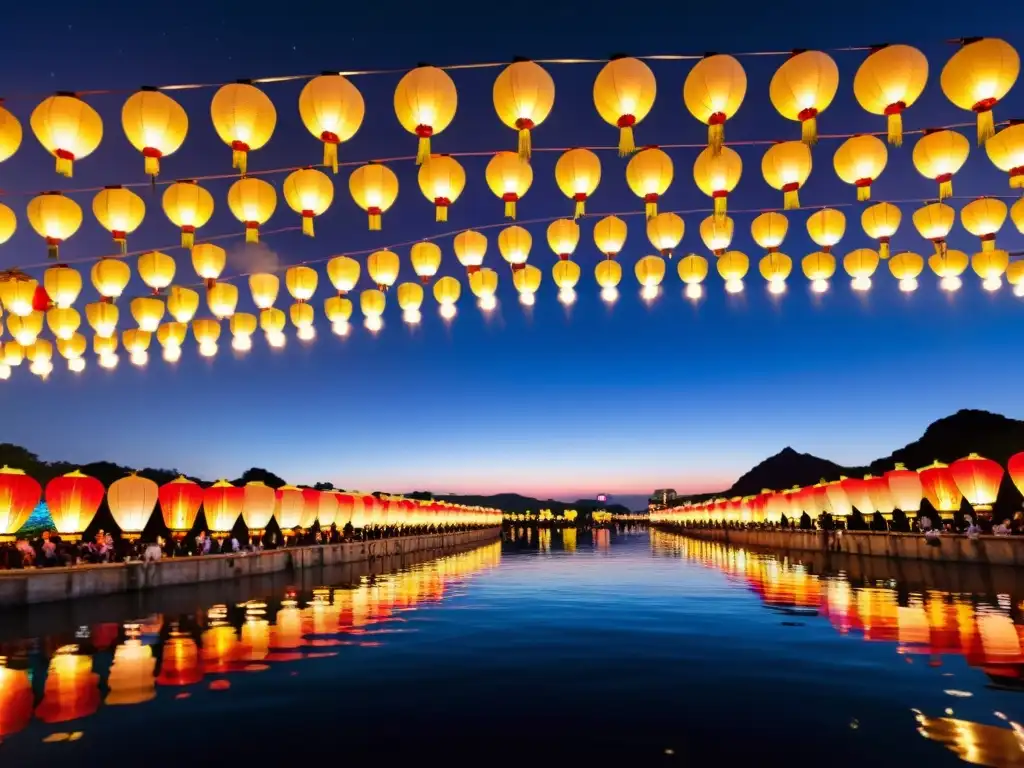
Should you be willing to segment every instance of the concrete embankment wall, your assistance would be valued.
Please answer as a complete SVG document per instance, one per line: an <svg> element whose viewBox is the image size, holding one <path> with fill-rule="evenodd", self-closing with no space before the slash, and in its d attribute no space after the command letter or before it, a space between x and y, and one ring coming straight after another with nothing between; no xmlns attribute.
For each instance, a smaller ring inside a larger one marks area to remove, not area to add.
<svg viewBox="0 0 1024 768"><path fill-rule="evenodd" d="M831 536L825 531L815 531L692 529L658 525L661 529L701 539L716 541L744 547L802 552L836 551L852 555L995 565L1024 566L1024 537L1004 537L986 536L970 539L965 536L942 534L939 547L929 546L922 534L871 532L842 532L841 536Z"/></svg>
<svg viewBox="0 0 1024 768"><path fill-rule="evenodd" d="M244 578L286 571L370 561L380 558L425 551L444 551L495 540L500 537L500 526L457 533L432 534L319 546L290 548L243 555L220 555L166 559L152 563L139 562L40 569L0 571L0 608L10 607L184 585Z"/></svg>

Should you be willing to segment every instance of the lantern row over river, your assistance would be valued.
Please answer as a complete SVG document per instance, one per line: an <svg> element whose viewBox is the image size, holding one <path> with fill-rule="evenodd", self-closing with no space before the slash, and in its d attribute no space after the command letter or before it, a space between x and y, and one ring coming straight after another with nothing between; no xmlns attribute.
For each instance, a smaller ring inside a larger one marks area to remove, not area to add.
<svg viewBox="0 0 1024 768"><path fill-rule="evenodd" d="M888 520L896 509L906 513L918 513L924 499L944 518L960 510L964 498L976 512L988 512L996 501L1005 470L999 463L973 453L948 465L938 462L916 471L907 469L900 463L880 477L847 478L779 491L766 490L755 496L714 499L651 511L651 522L680 523L734 522L739 523L778 523L782 517L795 520L805 513L813 520L825 512L841 519L852 515L854 509L866 516L878 513ZM1016 488L1024 495L1024 451L1010 457L1007 468Z"/></svg>
<svg viewBox="0 0 1024 768"><path fill-rule="evenodd" d="M231 531L240 514L252 534L262 534L274 517L287 536L297 527L308 528L317 522L323 530L335 524L339 530L350 524L353 528L479 526L501 525L500 510L356 492L324 491L287 485L274 489L258 481L237 487L222 479L205 488L182 476L161 486L149 479L133 474L112 483L107 490L100 481L76 470L48 481L44 497L58 533L66 540L77 540L92 521L105 495L112 515L126 538L138 538L159 502L164 523L175 536L183 535L191 529L202 507L210 534L221 537ZM39 483L20 470L4 467L0 471L0 541L11 540L36 508L44 494Z"/></svg>

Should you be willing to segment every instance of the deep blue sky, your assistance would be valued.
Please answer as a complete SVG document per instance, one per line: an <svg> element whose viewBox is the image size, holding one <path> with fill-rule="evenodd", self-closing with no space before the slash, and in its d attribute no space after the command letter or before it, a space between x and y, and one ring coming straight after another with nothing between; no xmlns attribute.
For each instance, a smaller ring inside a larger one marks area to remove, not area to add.
<svg viewBox="0 0 1024 768"><path fill-rule="evenodd" d="M900 295L883 265L866 301L853 297L841 272L827 297L813 301L797 268L782 301L768 299L749 232L750 215L736 214L736 244L755 264L743 298L726 300L717 273L709 277L707 299L696 308L684 301L672 263L663 295L650 309L639 300L631 265L649 250L640 217L629 217L621 301L610 311L599 301L593 279L592 222L585 222L577 258L583 268L579 302L567 313L555 298L543 225L535 227L531 262L545 270L545 284L532 315L521 311L491 232L487 262L501 273L500 310L486 321L464 293L457 320L446 329L428 297L420 330L406 330L391 297L384 332L374 339L360 329L342 343L321 320L319 340L271 355L260 338L246 360L234 360L226 340L213 364L188 351L176 369L155 358L144 371L123 363L112 375L93 366L79 379L60 369L46 385L22 371L4 384L4 440L23 444L47 457L175 467L207 477L236 475L251 464L265 466L298 483L327 478L345 487L548 493L564 496L645 493L656 486L713 490L786 444L843 462L864 463L918 436L929 421L965 406L1024 416L1019 395L1024 366L1019 350L1021 303L1009 294L983 295L972 272L953 301L939 294L929 272L915 296ZM34 100L15 97L60 89L118 88L352 69L548 57L831 47L893 41L920 45L933 67L926 93L904 118L909 129L970 119L946 101L937 82L942 65L954 49L942 40L967 34L1004 34L1024 23L1024 8L1004 3L986 28L965 3L939 0L835 11L831 6L792 2L633 6L619 2L472 4L453 3L284 6L275 11L244 3L106 4L102 15L79 3L57 1L11 7L5 19L12 41L0 50L0 91L27 128L22 150L0 169L5 190L33 190L139 181L142 164L120 129L121 95L91 98L106 123L101 149L77 165L72 183L58 177L26 125ZM501 207L482 179L486 158L463 159L470 180L447 225L436 225L409 163L394 164L403 188L380 233L367 233L364 215L348 197L346 171L336 178L336 200L311 241L295 233L264 239L282 264L401 242L445 230L501 223ZM594 65L550 66L557 90L554 113L534 135L538 146L607 145L616 137L592 107ZM435 138L435 152L514 148L514 134L498 122L490 100L496 69L454 72L461 100L453 126ZM367 103L367 122L341 155L349 160L410 154L415 143L393 116L392 94L398 75L354 78ZM192 120L184 149L164 161L165 179L229 171L230 156L209 122L210 89L178 93ZM653 113L637 128L638 143L700 142L706 131L685 111L680 94L689 62L653 63L660 87ZM264 86L278 107L278 127L270 144L249 159L254 170L318 161L320 148L300 124L296 104L300 83ZM767 85L781 58L743 58L749 81L747 100L727 131L730 139L796 138L800 130L771 109ZM852 98L852 77L863 53L838 53L841 91L819 122L823 133L882 129L884 121L862 112ZM911 142L891 157L874 198L923 198L935 192L910 163ZM521 219L571 211L552 179L555 154L537 154L534 186L521 204ZM589 211L639 211L615 153L601 153L603 177ZM821 143L803 202L821 204L854 199L830 168L836 142ZM1006 180L974 146L954 186L958 195L1006 194ZM759 148L740 150L746 167L732 207L776 206L781 196L762 182ZM26 198L14 197L20 231L0 252L2 266L41 262L45 250L22 216ZM690 209L708 204L690 179L694 150L673 151L677 175L662 208ZM78 196L87 220L62 252L69 260L107 253L110 241L89 213L90 194ZM177 239L156 198L147 196L148 219L130 241L133 248L170 246ZM219 206L206 234L237 231L222 182L208 184ZM813 249L797 211L784 248L796 261ZM895 247L926 253L906 207ZM1019 83L996 113L1002 119L1024 114L1024 83ZM869 244L852 210L840 253ZM698 215L690 215L683 250L701 250ZM973 253L977 243L957 226L951 244ZM282 198L269 228L295 222ZM1024 242L1009 223L998 242L1011 250ZM442 273L462 275L447 239ZM182 276L192 272L184 253L174 249ZM405 247L401 280L412 278Z"/></svg>

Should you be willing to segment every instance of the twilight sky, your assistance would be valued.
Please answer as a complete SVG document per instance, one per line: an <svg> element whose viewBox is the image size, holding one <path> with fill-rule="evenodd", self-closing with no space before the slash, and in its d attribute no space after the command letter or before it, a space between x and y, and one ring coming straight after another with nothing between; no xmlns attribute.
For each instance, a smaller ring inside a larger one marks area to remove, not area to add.
<svg viewBox="0 0 1024 768"><path fill-rule="evenodd" d="M217 359L200 360L191 343L176 368L163 363L155 346L146 370L122 362L112 374L91 365L81 378L58 369L45 385L21 369L0 390L6 406L0 439L25 445L45 457L171 467L210 478L262 465L296 483L327 479L348 488L549 494L561 497L646 494L657 486L693 491L722 488L759 460L787 445L849 464L865 463L917 437L929 422L962 407L979 407L1022 418L1021 302L1008 290L985 295L971 272L958 296L941 296L927 269L916 295L901 295L883 263L867 297L853 296L841 266L828 295L811 298L797 262L813 248L804 226L808 212L794 212L784 249L796 262L788 293L779 301L766 295L749 229L752 214L737 213L734 246L752 257L745 295L727 298L712 264L706 299L695 307L684 300L673 262L661 298L648 308L639 298L631 265L650 250L640 216L629 216L620 301L610 310L599 300L594 280L593 220L581 223L579 301L569 311L556 302L544 224L536 225L530 261L546 273L536 307L523 312L491 231L486 263L500 272L499 309L487 319L474 306L465 281L457 319L447 328L428 293L422 327L409 331L390 296L384 331L374 339L358 325L346 341L331 335L320 309L330 287L323 275L316 299L319 338L271 353L259 334L247 358L234 359L225 330ZM508 60L512 57L601 57L618 50L634 54L724 52L905 42L921 46L932 64L926 94L904 117L907 129L971 120L944 99L937 76L953 48L944 38L1022 29L1024 6L1005 4L981 27L960 1L901 2L853 12L802 2L650 5L634 16L628 4L597 1L575 9L550 2L385 4L284 7L273 15L251 4L178 2L172 6L109 2L98 15L87 4L57 0L9 8L6 20L13 41L0 50L0 92L27 129L23 147L0 171L9 193L140 181L143 164L120 131L121 94L89 98L105 119L106 135L98 151L76 165L74 180L61 179L27 127L39 94L57 90L117 88L353 69ZM402 189L379 234L366 232L365 217L348 196L346 169L336 177L336 198L312 240L293 233L265 237L266 256L282 265L407 241L445 231L501 224L501 205L485 185L484 158L463 158L468 187L442 226L419 191L412 162L394 163ZM537 146L612 145L617 133L597 116L590 96L597 65L549 65L557 87L554 112L533 137ZM435 152L514 149L516 137L493 114L493 69L454 72L461 103L453 125L434 139ZM354 78L367 103L363 129L341 151L343 161L409 155L416 145L393 116L392 95L398 74ZM230 154L208 120L212 88L174 94L190 113L190 132L183 149L163 162L165 180L230 171ZM637 129L638 144L703 141L707 131L686 112L680 95L689 62L654 62L659 89L653 112ZM278 107L278 127L269 145L249 157L252 170L319 162L320 148L298 120L296 83L263 86ZM766 93L779 57L742 58L749 80L747 99L726 133L731 140L797 138L800 128L774 113ZM883 129L885 121L862 112L852 97L852 78L863 53L836 53L842 79L837 99L818 121L822 133ZM874 199L922 199L935 190L911 165L912 136L873 187ZM555 153L537 153L534 185L520 205L520 218L544 218L572 211L553 181ZM824 140L815 151L815 169L801 197L806 206L851 201L855 192L835 178L831 159L838 142ZM603 179L587 210L594 213L640 211L615 152L602 152ZM191 283L191 267L156 197L146 193L147 219L128 247L167 249ZM760 177L762 147L739 149L746 167L730 208L774 207L782 200ZM955 181L956 195L1007 194L1007 182L972 140L971 157ZM23 217L26 196L4 197L19 216L19 232L0 251L0 267L42 263L46 251ZM691 177L696 150L673 150L676 176L661 209L684 210L708 206ZM64 260L109 254L109 237L90 215L90 193L75 196L87 213L80 231L61 249ZM229 181L208 182L218 209L202 234L241 231L224 202ZM927 254L906 206L894 248ZM838 254L871 244L860 230L858 209L846 209L849 224ZM1024 83L1020 82L997 111L997 119L1024 116ZM704 251L697 228L705 214L690 214L681 251ZM279 193L279 205L267 229L297 223ZM978 243L957 225L950 245L974 253ZM1008 221L998 242L1011 251L1024 243ZM463 274L446 237L442 274ZM252 266L232 240L228 272ZM400 280L414 278L403 245ZM245 286L241 308L252 311ZM130 316L123 300L121 328Z"/></svg>

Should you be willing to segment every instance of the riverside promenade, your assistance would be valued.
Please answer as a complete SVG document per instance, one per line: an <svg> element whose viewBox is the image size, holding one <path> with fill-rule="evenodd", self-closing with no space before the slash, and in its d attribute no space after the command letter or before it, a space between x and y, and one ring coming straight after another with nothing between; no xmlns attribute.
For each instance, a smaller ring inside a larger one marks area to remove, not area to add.
<svg viewBox="0 0 1024 768"><path fill-rule="evenodd" d="M420 552L436 552L440 555L450 550L497 540L501 533L500 526L460 532L429 534L314 546L289 548L253 553L171 558L149 563L135 562L40 569L0 571L0 609L66 600L242 578L303 569L372 561L376 559Z"/></svg>

